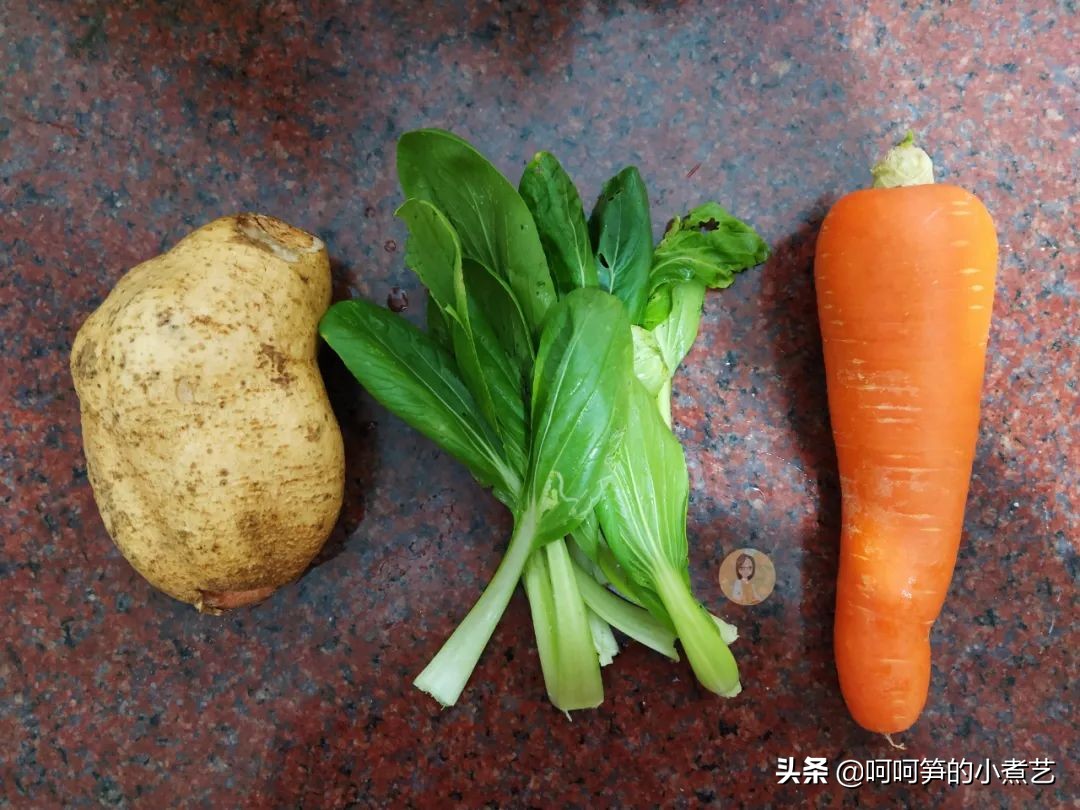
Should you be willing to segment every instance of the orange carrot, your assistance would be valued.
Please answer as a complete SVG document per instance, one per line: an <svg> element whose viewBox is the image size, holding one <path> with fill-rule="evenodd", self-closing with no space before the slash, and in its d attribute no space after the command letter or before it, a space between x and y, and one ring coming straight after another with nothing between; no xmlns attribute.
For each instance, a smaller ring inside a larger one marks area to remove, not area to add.
<svg viewBox="0 0 1080 810"><path fill-rule="evenodd" d="M993 222L980 200L960 187L934 184L929 156L912 144L911 134L875 168L875 188L853 192L837 201L822 224L815 257L815 282L826 369L829 407L842 487L842 532L834 643L842 694L854 719L866 729L887 734L907 729L916 721L926 702L930 671L929 633L943 606L956 560L978 428L980 395L993 298L998 249Z"/></svg>

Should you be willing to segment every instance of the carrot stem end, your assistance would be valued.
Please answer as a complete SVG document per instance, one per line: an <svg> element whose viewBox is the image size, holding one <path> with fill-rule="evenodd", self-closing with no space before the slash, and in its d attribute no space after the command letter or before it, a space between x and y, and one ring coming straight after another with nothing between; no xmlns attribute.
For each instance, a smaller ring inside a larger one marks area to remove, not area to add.
<svg viewBox="0 0 1080 810"><path fill-rule="evenodd" d="M932 160L925 150L915 145L913 132L909 130L903 140L889 150L881 160L871 168L872 188L891 188L903 186L921 185L934 183L934 169Z"/></svg>

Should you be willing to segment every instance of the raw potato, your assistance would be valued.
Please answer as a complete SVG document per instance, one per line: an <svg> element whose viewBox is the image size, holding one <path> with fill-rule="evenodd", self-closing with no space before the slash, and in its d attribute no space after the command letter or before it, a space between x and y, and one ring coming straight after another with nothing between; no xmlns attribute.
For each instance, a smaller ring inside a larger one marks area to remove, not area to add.
<svg viewBox="0 0 1080 810"><path fill-rule="evenodd" d="M301 575L326 540L338 516L343 495L344 463L342 439L316 363L317 323L331 300L329 261L322 241L267 215L243 214L216 220L188 235L169 251L128 271L76 335L70 365L80 404L89 479L107 531L126 558L155 587L208 613L254 603Z"/></svg>

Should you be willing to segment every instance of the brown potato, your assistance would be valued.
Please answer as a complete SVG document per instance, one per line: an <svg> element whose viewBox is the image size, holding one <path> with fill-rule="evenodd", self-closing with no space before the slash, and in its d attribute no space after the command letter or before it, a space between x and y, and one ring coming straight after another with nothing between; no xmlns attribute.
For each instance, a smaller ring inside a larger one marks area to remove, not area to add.
<svg viewBox="0 0 1080 810"><path fill-rule="evenodd" d="M209 613L254 603L302 574L328 537L340 511L344 478L343 442L316 363L317 323L331 301L329 258L320 239L266 215L243 214L216 220L191 233L168 252L135 267L125 275L78 332L72 349L71 370L80 404L89 479L107 531L136 570L163 592Z"/></svg>

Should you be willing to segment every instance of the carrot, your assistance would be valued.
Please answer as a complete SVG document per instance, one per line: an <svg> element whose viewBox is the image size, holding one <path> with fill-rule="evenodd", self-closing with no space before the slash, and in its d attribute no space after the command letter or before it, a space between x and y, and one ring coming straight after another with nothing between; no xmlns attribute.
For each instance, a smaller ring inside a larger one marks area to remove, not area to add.
<svg viewBox="0 0 1080 810"><path fill-rule="evenodd" d="M815 280L826 370L829 407L842 488L842 532L834 637L835 655L842 695L854 719L866 729L886 734L906 730L916 721L926 702L930 671L929 633L945 601L957 554L978 429L980 393L991 314L998 246L992 219L977 197L957 186L934 184L929 156L912 144L911 134L874 169L875 188L853 192L836 202L821 226L815 257Z"/></svg>

